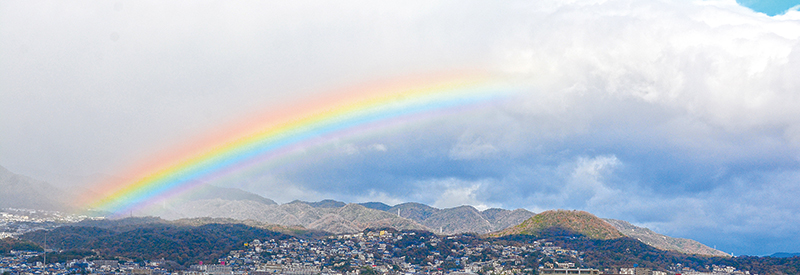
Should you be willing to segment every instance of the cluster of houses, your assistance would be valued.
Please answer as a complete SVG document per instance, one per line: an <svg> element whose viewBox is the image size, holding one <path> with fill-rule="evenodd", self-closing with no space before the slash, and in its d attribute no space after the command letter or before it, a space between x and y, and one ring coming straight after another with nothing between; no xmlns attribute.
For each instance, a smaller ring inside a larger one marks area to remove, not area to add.
<svg viewBox="0 0 800 275"><path fill-rule="evenodd" d="M301 274L300 271L311 270L316 273L339 274L357 274L365 269L380 273L393 273L397 274L410 273L443 274L455 271L490 274L509 274L532 273L532 266L525 266L525 257L536 251L543 251L539 243L523 246L515 246L494 244L469 235L441 236L416 232L402 232L372 231L363 233L334 236L326 239L310 240L293 239L286 241L267 240L250 242L244 250L233 251L225 261L231 264L245 266L254 262L256 271L270 273ZM576 251L554 249L551 253L577 254Z"/></svg>
<svg viewBox="0 0 800 275"><path fill-rule="evenodd" d="M65 224L78 222L87 219L98 219L82 215L67 214L56 211L37 210L12 208L4 208L0 210L0 239L4 238L17 236L25 233L42 229L51 229Z"/></svg>

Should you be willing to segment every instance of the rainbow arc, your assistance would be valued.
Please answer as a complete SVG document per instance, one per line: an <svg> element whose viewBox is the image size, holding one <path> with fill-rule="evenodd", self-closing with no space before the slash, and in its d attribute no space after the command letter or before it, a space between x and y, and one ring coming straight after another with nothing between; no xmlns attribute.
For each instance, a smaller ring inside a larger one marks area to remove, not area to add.
<svg viewBox="0 0 800 275"><path fill-rule="evenodd" d="M133 170L121 181L104 184L100 191L103 195L98 199L88 199L87 208L124 214L164 200L192 189L206 181L264 162L284 158L294 151L324 144L336 138L371 131L408 118L423 119L450 111L464 110L468 106L478 106L505 99L519 92L521 88L496 78L470 76L431 81L399 81L344 91L329 97L300 103L281 110L269 112L242 121L223 135L201 138L190 146L169 156L156 157L152 162Z"/></svg>

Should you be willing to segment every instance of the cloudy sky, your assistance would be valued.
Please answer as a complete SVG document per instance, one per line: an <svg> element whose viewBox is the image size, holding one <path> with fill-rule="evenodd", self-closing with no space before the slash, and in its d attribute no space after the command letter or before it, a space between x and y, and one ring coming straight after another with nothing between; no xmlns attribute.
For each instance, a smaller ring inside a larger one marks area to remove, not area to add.
<svg viewBox="0 0 800 275"><path fill-rule="evenodd" d="M0 164L11 171L63 185L85 184L97 175L118 175L127 168L261 110L291 106L308 98L323 96L365 83L463 70L480 70L528 82L524 93L514 100L433 119L395 125L388 129L328 141L310 158L299 157L281 165L255 166L215 183L241 188L281 202L330 198L351 202L380 201L390 204L415 201L446 208L467 204L480 208L581 209L605 218L623 219L672 236L692 238L729 253L759 255L800 250L800 87L800 12L789 9L797 3L776 1L772 7L756 1L742 1L759 13L732 1L614 1L460 1L336 2L270 1L245 2L211 1L106 1L0 1Z"/></svg>

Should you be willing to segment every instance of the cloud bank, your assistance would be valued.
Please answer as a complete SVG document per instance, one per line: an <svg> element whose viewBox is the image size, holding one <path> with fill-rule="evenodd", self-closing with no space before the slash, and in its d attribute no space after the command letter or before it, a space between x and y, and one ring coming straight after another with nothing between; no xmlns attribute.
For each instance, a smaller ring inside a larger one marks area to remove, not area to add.
<svg viewBox="0 0 800 275"><path fill-rule="evenodd" d="M583 209L604 217L627 220L673 236L692 238L734 254L768 254L800 248L800 205L795 198L800 192L800 93L800 13L794 10L772 17L752 11L731 1L569 1L358 3L259 3L100 1L90 3L50 2L3 3L0 7L0 80L4 100L0 101L0 163L14 172L45 178L66 174L114 173L151 156L252 112L282 105L361 82L403 75L476 67L528 83L529 89L519 98L463 113L335 141L306 153L308 157L277 167L256 167L216 183L250 190L281 202L330 198L351 201L379 200L389 203L417 201L445 208L465 204L481 207L526 208L535 211L557 208Z"/></svg>

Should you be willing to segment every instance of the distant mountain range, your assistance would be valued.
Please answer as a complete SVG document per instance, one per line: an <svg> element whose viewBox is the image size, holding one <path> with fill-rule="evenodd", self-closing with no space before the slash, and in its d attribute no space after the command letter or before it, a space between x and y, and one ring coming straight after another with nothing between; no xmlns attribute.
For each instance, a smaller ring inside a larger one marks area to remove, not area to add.
<svg viewBox="0 0 800 275"><path fill-rule="evenodd" d="M444 234L450 234L470 232L483 234L513 226L533 216L532 212L522 209L513 210L491 209L480 211L471 206L463 206L446 209L440 209L417 203L405 203L392 206L379 202L370 202L353 204L332 200L323 200L318 202L294 201L280 205L269 199L237 189L206 185L181 196L169 203L153 206L135 215L151 215L173 220L177 219L206 217L215 218L230 218L240 220L251 220L263 223L290 226L301 226L305 228L330 232L338 234L359 232L371 227L392 227L398 229L424 230Z"/></svg>
<svg viewBox="0 0 800 275"><path fill-rule="evenodd" d="M4 167L0 166L0 208L24 208L31 209L68 211L74 209L68 202L76 196L67 190L62 190L53 186L46 182L33 179L25 176L12 173Z"/></svg>
<svg viewBox="0 0 800 275"><path fill-rule="evenodd" d="M579 211L553 210L537 214L524 209L509 210L496 208L481 211L471 206L463 206L441 209L419 203L411 202L391 206L380 202L348 203L332 200L323 200L318 202L294 201L280 205L272 200L243 190L206 185L176 197L171 203L154 206L136 215L151 215L170 220L191 219L195 223L199 221L227 222L242 221L248 225L288 233L292 231L327 232L336 234L360 232L367 228L389 227L401 230L424 230L442 234L474 233L498 236L517 234L533 235L550 228L561 228L595 239L613 239L628 236L660 249L693 254L728 256L727 254L692 240L668 237L620 220L600 219L587 212ZM45 182L14 174L0 166L0 207L7 207L70 211L75 209L67 201L76 197Z"/></svg>

